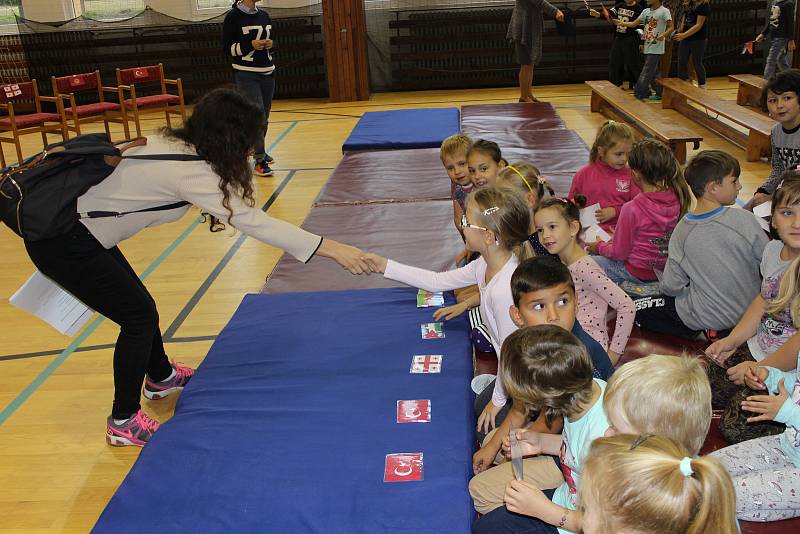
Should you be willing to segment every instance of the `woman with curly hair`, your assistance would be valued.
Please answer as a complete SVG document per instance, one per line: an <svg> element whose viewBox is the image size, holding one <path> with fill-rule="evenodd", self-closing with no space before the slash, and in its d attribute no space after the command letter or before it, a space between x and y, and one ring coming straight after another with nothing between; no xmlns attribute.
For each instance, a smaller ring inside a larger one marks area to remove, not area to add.
<svg viewBox="0 0 800 534"><path fill-rule="evenodd" d="M192 377L194 370L168 359L163 345L155 301L116 245L145 228L175 221L181 218L192 204L211 215L212 227L222 220L255 239L284 250L299 260L307 263L314 255L329 257L354 274L370 271L358 249L310 233L288 223L271 217L255 206L253 183L248 161L256 139L264 133L260 109L237 90L217 89L201 98L183 128L162 130L161 135L150 137L145 145L127 149L124 156L153 156L161 154L187 157L188 161L165 161L123 158L107 178L77 199L78 213L115 212L123 216L81 219L68 234L57 238L25 243L29 256L40 271L89 306L118 324L121 329L115 346L113 362L115 391L112 411L107 421L107 439L110 444L143 446L160 425L141 410L140 392L144 381L144 395L150 399L160 399L181 390Z"/></svg>

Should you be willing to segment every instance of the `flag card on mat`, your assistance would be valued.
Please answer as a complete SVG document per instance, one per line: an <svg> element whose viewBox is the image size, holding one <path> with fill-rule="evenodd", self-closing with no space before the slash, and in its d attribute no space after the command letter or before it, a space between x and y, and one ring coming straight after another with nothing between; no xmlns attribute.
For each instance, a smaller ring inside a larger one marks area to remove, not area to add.
<svg viewBox="0 0 800 534"><path fill-rule="evenodd" d="M430 399L421 399L417 400L397 400L397 423L426 423L431 421L431 403Z"/></svg>
<svg viewBox="0 0 800 534"><path fill-rule="evenodd" d="M410 373L415 374L419 374L440 373L443 358L442 355L414 355L412 361Z"/></svg>
<svg viewBox="0 0 800 534"><path fill-rule="evenodd" d="M399 482L420 481L424 480L423 473L423 452L417 452L415 453L395 453L386 455L385 460L384 482Z"/></svg>
<svg viewBox="0 0 800 534"><path fill-rule="evenodd" d="M443 330L443 323L439 322L435 323L427 323L421 324L421 331L422 339L440 339L445 337L445 334Z"/></svg>
<svg viewBox="0 0 800 534"><path fill-rule="evenodd" d="M417 308L436 307L443 306L444 302L443 292L431 292L420 289L417 295Z"/></svg>

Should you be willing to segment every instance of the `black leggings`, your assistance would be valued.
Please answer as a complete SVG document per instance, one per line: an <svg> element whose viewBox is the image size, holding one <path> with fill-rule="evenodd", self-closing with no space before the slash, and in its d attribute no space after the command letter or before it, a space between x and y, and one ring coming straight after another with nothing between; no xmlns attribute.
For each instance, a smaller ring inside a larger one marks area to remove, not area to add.
<svg viewBox="0 0 800 534"><path fill-rule="evenodd" d="M703 58L707 42L707 40L702 40L688 41L684 40L679 42L678 49L678 77L684 80L688 80L688 63L690 54L697 76L699 85L702 86L706 84L706 72L703 63Z"/></svg>
<svg viewBox="0 0 800 534"><path fill-rule="evenodd" d="M112 415L116 419L126 419L139 410L141 390L146 372L155 381L164 380L173 371L164 350L155 301L118 248L105 249L82 224L77 223L70 233L54 239L25 243L29 256L39 270L87 305L119 325L121 329L115 346L113 362L115 390Z"/></svg>

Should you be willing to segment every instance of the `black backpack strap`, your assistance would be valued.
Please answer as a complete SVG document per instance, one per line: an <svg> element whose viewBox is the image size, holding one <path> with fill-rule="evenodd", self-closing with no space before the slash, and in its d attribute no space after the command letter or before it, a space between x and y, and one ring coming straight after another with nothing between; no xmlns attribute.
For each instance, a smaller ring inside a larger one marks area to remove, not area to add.
<svg viewBox="0 0 800 534"><path fill-rule="evenodd" d="M78 214L80 219L109 217L121 217L129 214L162 211L176 209L185 206L190 205L190 202L186 201L181 201L165 205L126 212L98 211L93 211L81 213Z"/></svg>
<svg viewBox="0 0 800 534"><path fill-rule="evenodd" d="M150 160L159 160L163 161L167 160L174 161L200 161L205 159L199 155L181 154L152 154L150 155L123 155L122 158L125 159Z"/></svg>

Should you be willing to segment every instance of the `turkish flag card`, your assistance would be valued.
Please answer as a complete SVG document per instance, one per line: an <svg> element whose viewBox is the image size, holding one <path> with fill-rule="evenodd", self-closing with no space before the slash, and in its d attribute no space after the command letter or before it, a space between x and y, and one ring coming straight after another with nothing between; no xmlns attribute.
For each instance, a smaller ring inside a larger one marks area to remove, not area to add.
<svg viewBox="0 0 800 534"><path fill-rule="evenodd" d="M399 482L420 481L424 480L423 473L423 452L415 453L401 453L387 454L385 458L385 463L384 482Z"/></svg>
<svg viewBox="0 0 800 534"><path fill-rule="evenodd" d="M431 421L431 401L428 399L423 399L419 400L397 400L397 423L426 423Z"/></svg>
<svg viewBox="0 0 800 534"><path fill-rule="evenodd" d="M441 355L414 355L412 359L412 365L410 371L413 374L441 373L442 357Z"/></svg>
<svg viewBox="0 0 800 534"><path fill-rule="evenodd" d="M422 339L440 339L445 337L445 334L443 330L443 323L440 322L436 323L425 323L421 325L421 331Z"/></svg>

